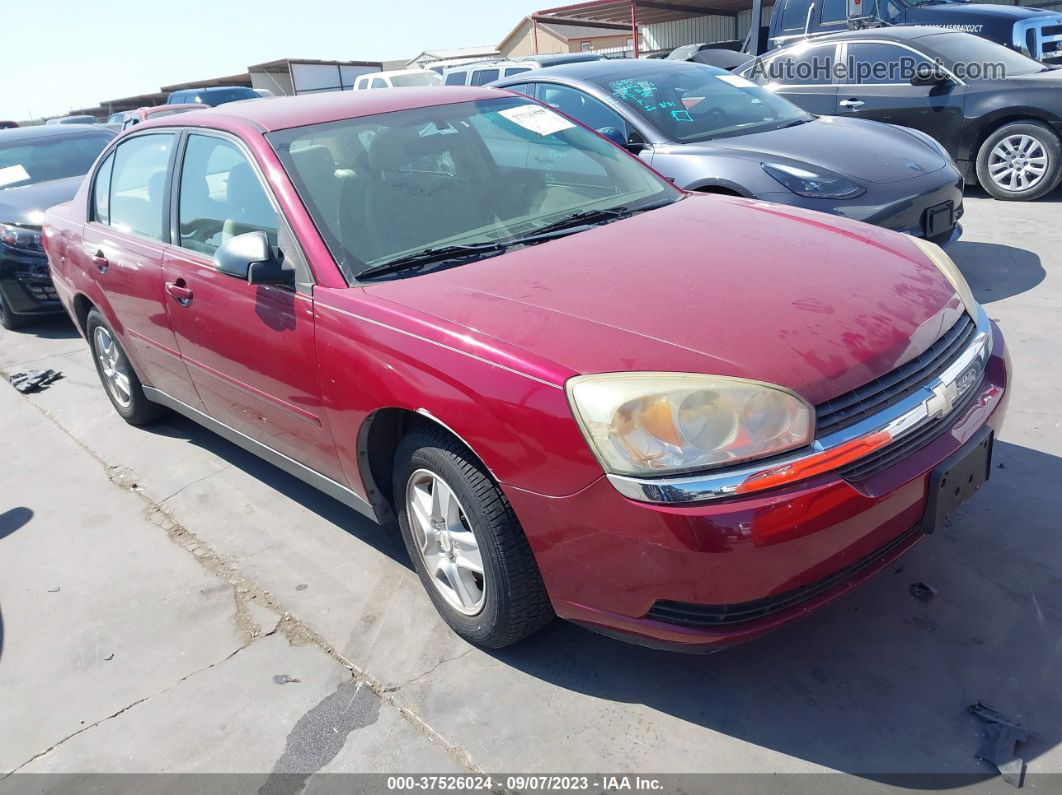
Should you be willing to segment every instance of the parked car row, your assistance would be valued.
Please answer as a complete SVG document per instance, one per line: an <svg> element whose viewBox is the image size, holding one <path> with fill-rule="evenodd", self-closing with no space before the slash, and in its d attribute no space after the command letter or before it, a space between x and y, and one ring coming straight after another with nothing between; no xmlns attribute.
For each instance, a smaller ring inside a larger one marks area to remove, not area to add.
<svg viewBox="0 0 1062 795"><path fill-rule="evenodd" d="M71 200L45 211L41 232L59 301L88 341L101 382L117 413L134 426L149 423L168 409L191 418L386 526L397 524L427 594L450 627L473 643L496 648L523 639L557 616L645 644L704 651L755 638L840 596L899 556L983 485L991 470L992 439L1004 416L1010 376L1005 342L946 253L925 239L796 206L683 190L629 151L550 106L546 89L577 86L644 135L658 132L658 105L704 131L727 122L709 111L719 82L739 128L754 99L787 122L750 133L754 160L776 145L763 138L844 124L873 138L874 151L896 145L931 174L952 168L926 136L867 122L814 120L741 77L677 63L698 82L665 98L638 86L669 82L586 73L553 83L536 70L536 98L493 88L450 87L326 94L244 103L146 121L106 145ZM781 193L828 178L760 169ZM644 142L663 150L700 145L677 135ZM13 233L17 243L33 229L27 217ZM770 165L789 167L783 152L770 151Z"/></svg>
<svg viewBox="0 0 1062 795"><path fill-rule="evenodd" d="M669 60L608 60L550 68L496 83L502 87L531 96L584 123L634 153L685 190L732 194L837 214L945 243L951 238L963 213L963 180L948 154L929 136L915 130L859 120L812 115L774 93L718 68Z"/></svg>

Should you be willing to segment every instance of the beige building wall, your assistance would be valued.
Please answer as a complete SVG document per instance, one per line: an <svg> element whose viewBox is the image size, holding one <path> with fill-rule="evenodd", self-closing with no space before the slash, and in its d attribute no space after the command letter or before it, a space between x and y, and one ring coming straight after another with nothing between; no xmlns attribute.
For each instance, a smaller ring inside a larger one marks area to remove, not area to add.
<svg viewBox="0 0 1062 795"><path fill-rule="evenodd" d="M557 36L543 24L538 29L538 54L560 54L572 52L577 53L583 51L583 42L588 42L592 51L625 47L630 36L623 34L565 39ZM509 58L535 54L534 39L531 20L525 18L523 22L500 44L498 48L503 58Z"/></svg>

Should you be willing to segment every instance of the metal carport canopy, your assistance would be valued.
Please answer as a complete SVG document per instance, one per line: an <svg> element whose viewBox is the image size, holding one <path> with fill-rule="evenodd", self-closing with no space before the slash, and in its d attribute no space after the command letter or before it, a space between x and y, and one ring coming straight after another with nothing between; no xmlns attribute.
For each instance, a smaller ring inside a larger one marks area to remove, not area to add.
<svg viewBox="0 0 1062 795"><path fill-rule="evenodd" d="M566 24L629 31L633 37L634 57L639 57L639 26L706 15L733 15L740 11L751 9L753 24L762 17L763 0L670 0L666 2L655 0L587 0L583 2L542 10L531 14L532 24L547 22L554 26ZM758 36L753 36L751 42L753 49L758 49ZM535 35L537 52L537 25Z"/></svg>

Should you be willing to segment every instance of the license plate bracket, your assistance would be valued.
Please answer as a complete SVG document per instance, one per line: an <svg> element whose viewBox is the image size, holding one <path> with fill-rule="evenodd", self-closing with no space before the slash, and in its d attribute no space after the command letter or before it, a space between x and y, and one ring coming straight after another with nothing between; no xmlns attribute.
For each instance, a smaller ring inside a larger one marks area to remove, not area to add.
<svg viewBox="0 0 1062 795"><path fill-rule="evenodd" d="M948 201L928 208L925 212L924 228L927 237L935 237L945 233L954 227L955 223L953 202Z"/></svg>
<svg viewBox="0 0 1062 795"><path fill-rule="evenodd" d="M923 532L932 533L980 488L990 477L994 434L991 428L985 427L962 448L939 465L930 475L928 499L922 525Z"/></svg>

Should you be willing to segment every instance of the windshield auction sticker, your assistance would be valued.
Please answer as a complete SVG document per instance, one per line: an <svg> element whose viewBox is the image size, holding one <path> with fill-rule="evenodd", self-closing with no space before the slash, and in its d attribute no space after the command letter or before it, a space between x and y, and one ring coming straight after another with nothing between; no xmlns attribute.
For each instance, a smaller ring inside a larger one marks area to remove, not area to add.
<svg viewBox="0 0 1062 795"><path fill-rule="evenodd" d="M551 135L564 130L575 128L574 124L558 114L541 106L533 105L523 105L518 107L498 111L499 115L516 124L526 129L542 136Z"/></svg>
<svg viewBox="0 0 1062 795"><path fill-rule="evenodd" d="M729 75L717 75L716 78L721 81L738 88L752 88L756 87L756 84L749 80L741 76L727 74Z"/></svg>
<svg viewBox="0 0 1062 795"><path fill-rule="evenodd" d="M9 167L0 168L0 187L27 180L30 178L28 173L20 163Z"/></svg>

